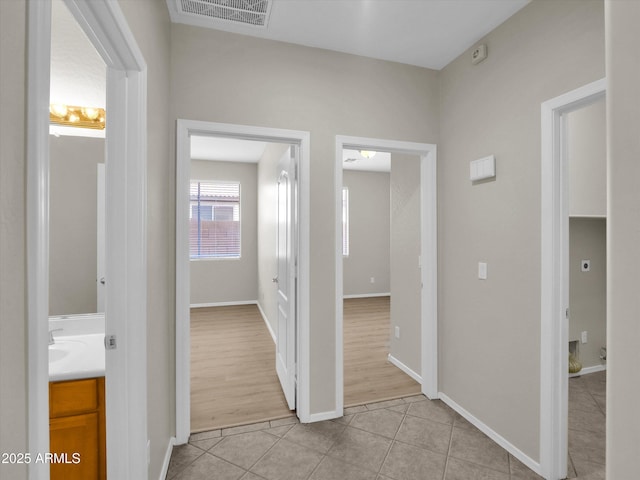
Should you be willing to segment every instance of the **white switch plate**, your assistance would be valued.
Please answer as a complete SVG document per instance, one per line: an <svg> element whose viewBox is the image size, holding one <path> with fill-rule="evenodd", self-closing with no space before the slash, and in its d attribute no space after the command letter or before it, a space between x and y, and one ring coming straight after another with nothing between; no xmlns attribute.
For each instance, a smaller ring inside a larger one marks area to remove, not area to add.
<svg viewBox="0 0 640 480"><path fill-rule="evenodd" d="M581 343L586 344L588 339L588 335L587 331L582 331L581 334Z"/></svg>
<svg viewBox="0 0 640 480"><path fill-rule="evenodd" d="M486 157L470 162L470 181L476 181L484 179L491 178L496 176L495 169L495 155L491 155Z"/></svg>
<svg viewBox="0 0 640 480"><path fill-rule="evenodd" d="M479 262L478 265L478 278L482 280L486 280L487 278L487 263L483 262Z"/></svg>
<svg viewBox="0 0 640 480"><path fill-rule="evenodd" d="M395 338L398 339L400 338L400 328L399 326L395 326Z"/></svg>
<svg viewBox="0 0 640 480"><path fill-rule="evenodd" d="M373 284L375 283L375 277L370 277L370 283Z"/></svg>

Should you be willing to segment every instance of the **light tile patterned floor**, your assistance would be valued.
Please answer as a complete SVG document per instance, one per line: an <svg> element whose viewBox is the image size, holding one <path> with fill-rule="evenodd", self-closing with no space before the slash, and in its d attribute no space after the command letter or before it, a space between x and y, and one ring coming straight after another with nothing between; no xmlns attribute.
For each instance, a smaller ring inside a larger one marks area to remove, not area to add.
<svg viewBox="0 0 640 480"><path fill-rule="evenodd" d="M297 423L295 417L191 435L189 444L174 448L167 478L171 480L435 480L525 480L541 478L440 401L429 401L421 395L349 408L343 418L306 425ZM604 387L607 377L602 373L570 379L570 446L569 477L587 480L604 479Z"/></svg>

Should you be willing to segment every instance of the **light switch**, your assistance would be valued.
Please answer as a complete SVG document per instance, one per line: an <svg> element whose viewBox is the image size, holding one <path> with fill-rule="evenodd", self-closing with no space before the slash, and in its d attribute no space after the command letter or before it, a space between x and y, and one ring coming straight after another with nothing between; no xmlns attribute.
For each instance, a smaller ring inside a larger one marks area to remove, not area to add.
<svg viewBox="0 0 640 480"><path fill-rule="evenodd" d="M491 178L496 176L495 169L495 155L491 155L486 157L470 162L470 181L476 181L484 179Z"/></svg>
<svg viewBox="0 0 640 480"><path fill-rule="evenodd" d="M483 262L479 262L478 265L478 278L481 280L486 280L487 278L487 263Z"/></svg>

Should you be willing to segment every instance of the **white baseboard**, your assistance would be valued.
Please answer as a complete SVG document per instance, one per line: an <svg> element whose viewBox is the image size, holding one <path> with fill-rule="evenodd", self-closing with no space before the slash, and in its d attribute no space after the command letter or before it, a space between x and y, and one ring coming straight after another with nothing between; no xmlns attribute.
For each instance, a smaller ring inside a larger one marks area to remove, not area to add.
<svg viewBox="0 0 640 480"><path fill-rule="evenodd" d="M342 417L343 415L336 410L330 411L317 413L309 415L309 423L319 422L322 421L329 420Z"/></svg>
<svg viewBox="0 0 640 480"><path fill-rule="evenodd" d="M171 457L172 453L173 447L176 443L176 437L170 437L164 459L162 467L159 478L159 480L165 480L167 476Z"/></svg>
<svg viewBox="0 0 640 480"><path fill-rule="evenodd" d="M261 306L259 302L256 302L258 308L265 324L269 332L274 343L275 345L276 341L276 336L268 320L266 315Z"/></svg>
<svg viewBox="0 0 640 480"><path fill-rule="evenodd" d="M533 471L540 475L541 471L540 464L531 458L503 437L477 418L463 408L445 394L441 392L439 394L440 399L486 435Z"/></svg>
<svg viewBox="0 0 640 480"><path fill-rule="evenodd" d="M249 305L258 304L257 300L247 300L243 301L219 302L209 303L191 304L189 308L204 308L211 307L228 306L245 305Z"/></svg>
<svg viewBox="0 0 640 480"><path fill-rule="evenodd" d="M390 354L388 354L388 361L397 367L416 381L422 385L422 377L414 371L399 360Z"/></svg>
<svg viewBox="0 0 640 480"><path fill-rule="evenodd" d="M602 371L606 371L607 368L606 365L594 365L596 366L586 367L582 368L580 371L574 374L569 374L570 378L574 377L578 377L580 376L598 372Z"/></svg>
<svg viewBox="0 0 640 480"><path fill-rule="evenodd" d="M361 294L343 295L343 299L363 298L374 297L384 297L389 296L392 294L388 292L384 293L369 293Z"/></svg>

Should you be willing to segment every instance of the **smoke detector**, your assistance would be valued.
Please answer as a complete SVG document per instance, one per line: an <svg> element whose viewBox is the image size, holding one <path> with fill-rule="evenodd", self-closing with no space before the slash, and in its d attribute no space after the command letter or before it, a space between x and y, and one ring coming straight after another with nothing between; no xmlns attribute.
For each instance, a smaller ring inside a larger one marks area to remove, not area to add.
<svg viewBox="0 0 640 480"><path fill-rule="evenodd" d="M204 27L225 29L231 26L244 26L256 28L266 28L267 26L273 0L167 0L168 7L170 12L171 20L176 23L184 23Z"/></svg>

